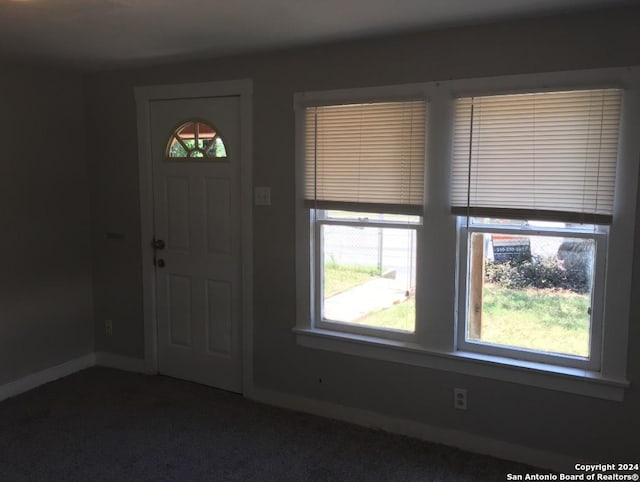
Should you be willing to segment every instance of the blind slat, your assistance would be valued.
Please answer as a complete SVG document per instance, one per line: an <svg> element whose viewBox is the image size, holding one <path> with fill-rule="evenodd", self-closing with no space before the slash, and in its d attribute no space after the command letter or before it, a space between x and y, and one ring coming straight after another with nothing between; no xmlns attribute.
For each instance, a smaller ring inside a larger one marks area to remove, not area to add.
<svg viewBox="0 0 640 482"><path fill-rule="evenodd" d="M524 215L548 219L573 221L578 218L590 222L610 222L612 218L622 93L619 89L596 89L589 90L458 98L455 103L455 116L451 192L452 213L480 212L491 217L520 217Z"/></svg>
<svg viewBox="0 0 640 482"><path fill-rule="evenodd" d="M310 107L305 110L305 205L318 207L327 206L375 206L382 209L415 213L422 210L424 199L425 134L426 118L425 101L406 101L332 106Z"/></svg>

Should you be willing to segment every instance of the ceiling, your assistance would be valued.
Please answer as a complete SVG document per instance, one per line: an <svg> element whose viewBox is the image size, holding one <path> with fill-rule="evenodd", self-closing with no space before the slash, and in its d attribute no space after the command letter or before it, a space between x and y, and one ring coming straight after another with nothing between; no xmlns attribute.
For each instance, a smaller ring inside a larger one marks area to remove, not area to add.
<svg viewBox="0 0 640 482"><path fill-rule="evenodd" d="M261 50L313 44L399 32L467 24L631 3L623 0L229 0L224 2L220 0L0 0L0 56L21 60L63 64L89 70L202 57L209 57Z"/></svg>

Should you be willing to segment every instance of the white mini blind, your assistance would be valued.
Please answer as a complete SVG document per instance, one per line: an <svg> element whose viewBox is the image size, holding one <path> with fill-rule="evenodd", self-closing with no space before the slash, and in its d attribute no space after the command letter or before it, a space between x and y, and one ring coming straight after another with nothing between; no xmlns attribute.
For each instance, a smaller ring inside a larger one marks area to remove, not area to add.
<svg viewBox="0 0 640 482"><path fill-rule="evenodd" d="M622 92L617 89L585 90L460 98L456 100L451 195L453 214L501 218L538 219L599 224L609 224L612 219Z"/></svg>
<svg viewBox="0 0 640 482"><path fill-rule="evenodd" d="M327 209L351 209L372 212L390 212L414 214L422 214L424 199L425 131L426 106L424 101L393 102L307 107L305 115L305 205L312 208Z"/></svg>

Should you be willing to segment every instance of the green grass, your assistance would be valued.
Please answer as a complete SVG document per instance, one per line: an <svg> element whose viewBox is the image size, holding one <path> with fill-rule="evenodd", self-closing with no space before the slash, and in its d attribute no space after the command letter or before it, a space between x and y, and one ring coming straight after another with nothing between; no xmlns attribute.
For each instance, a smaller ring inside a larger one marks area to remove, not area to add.
<svg viewBox="0 0 640 482"><path fill-rule="evenodd" d="M362 324L370 326L397 329L411 332L415 330L415 298L411 297L405 301L394 305L385 309L373 312L362 318L357 321L358 324Z"/></svg>
<svg viewBox="0 0 640 482"><path fill-rule="evenodd" d="M324 279L324 295L325 299L337 294L355 287L365 282L379 274L378 267L340 264L333 262L325 262Z"/></svg>
<svg viewBox="0 0 640 482"><path fill-rule="evenodd" d="M589 302L588 296L567 292L529 289L519 290L498 287L485 283L483 298L483 310L481 340L485 342L565 354L581 356L588 356L589 328L590 318L588 314Z"/></svg>
<svg viewBox="0 0 640 482"><path fill-rule="evenodd" d="M590 318L588 314L589 304L588 296L570 292L541 289L509 289L487 283L484 287L481 341L494 344L580 356L588 356ZM378 275L377 267L350 265L341 265L331 262L325 265L325 298L353 288ZM412 297L406 301L372 313L360 319L357 323L370 326L413 331L415 327L415 299Z"/></svg>

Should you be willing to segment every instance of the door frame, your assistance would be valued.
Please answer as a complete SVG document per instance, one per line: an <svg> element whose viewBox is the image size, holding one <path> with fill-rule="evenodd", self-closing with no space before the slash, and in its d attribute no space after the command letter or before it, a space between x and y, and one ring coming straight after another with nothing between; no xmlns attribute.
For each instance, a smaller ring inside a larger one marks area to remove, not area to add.
<svg viewBox="0 0 640 482"><path fill-rule="evenodd" d="M151 154L150 109L150 102L157 100L171 100L210 97L238 96L240 101L240 212L241 300L240 327L242 339L241 347L242 377L242 393L247 397L253 390L253 264L252 203L252 106L253 83L251 79L239 79L239 80L178 84L143 86L134 88L137 113L139 181L140 193L141 237L145 356L145 368L149 373L158 374L158 335L156 295L156 280L151 241L154 234L153 161Z"/></svg>

